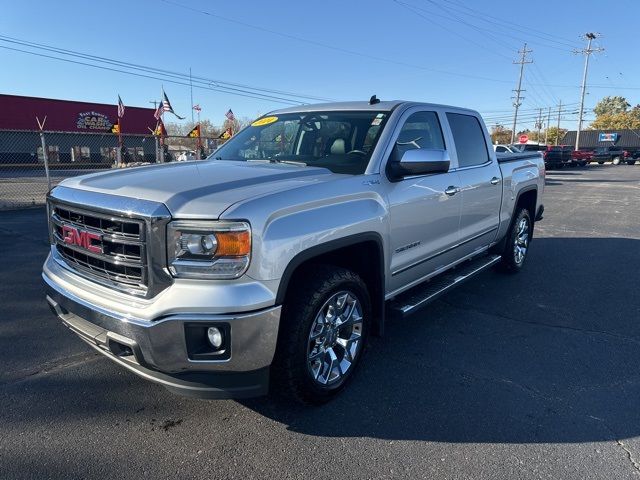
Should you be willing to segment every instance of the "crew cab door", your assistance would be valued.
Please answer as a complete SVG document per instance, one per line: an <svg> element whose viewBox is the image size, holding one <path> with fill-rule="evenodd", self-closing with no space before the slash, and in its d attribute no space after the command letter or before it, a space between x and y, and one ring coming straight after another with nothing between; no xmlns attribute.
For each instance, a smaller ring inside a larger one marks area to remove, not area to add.
<svg viewBox="0 0 640 480"><path fill-rule="evenodd" d="M457 160L457 174L459 179L461 207L460 224L460 245L458 251L460 257L470 254L485 247L494 241L498 230L503 187L502 176L496 157L488 152L491 147L484 126L476 116L468 114L448 111L446 115L453 145L451 149Z"/></svg>
<svg viewBox="0 0 640 480"><path fill-rule="evenodd" d="M440 266L448 264L455 255L453 251L459 239L458 231L461 203L461 197L455 189L459 183L455 164L451 164L448 172L406 177L399 179L390 179L387 171L387 187L389 207L389 238L390 270L387 287L389 293L396 293L431 273ZM414 107L403 114L386 153L388 161L392 148L447 150L441 125L440 112Z"/></svg>

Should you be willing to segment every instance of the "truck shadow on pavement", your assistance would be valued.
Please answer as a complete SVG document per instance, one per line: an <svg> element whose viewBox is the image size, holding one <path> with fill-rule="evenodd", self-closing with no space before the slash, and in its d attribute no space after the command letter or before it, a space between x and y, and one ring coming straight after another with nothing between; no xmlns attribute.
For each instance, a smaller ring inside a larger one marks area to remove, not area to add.
<svg viewBox="0 0 640 480"><path fill-rule="evenodd" d="M507 443L580 442L627 438L640 435L640 412L636 406L640 391L640 324L640 299L633 293L640 269L640 240L617 238L536 238L523 272L516 276L487 271L406 320L389 322L385 338L374 338L355 379L338 399L321 407L305 408L273 398L245 401L241 404L285 425L293 431L316 436L343 437L373 437L394 440L420 440L454 442L492 442Z"/></svg>

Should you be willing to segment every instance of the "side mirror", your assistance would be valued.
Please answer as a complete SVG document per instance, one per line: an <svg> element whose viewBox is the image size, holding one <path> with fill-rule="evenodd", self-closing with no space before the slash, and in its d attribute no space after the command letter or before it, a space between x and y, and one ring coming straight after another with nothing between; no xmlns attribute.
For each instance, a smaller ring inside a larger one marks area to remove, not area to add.
<svg viewBox="0 0 640 480"><path fill-rule="evenodd" d="M388 163L388 171L389 175L392 180L399 180L407 176L432 174L448 172L450 165L450 159L447 151L438 149L412 149L404 151L401 155L396 145Z"/></svg>

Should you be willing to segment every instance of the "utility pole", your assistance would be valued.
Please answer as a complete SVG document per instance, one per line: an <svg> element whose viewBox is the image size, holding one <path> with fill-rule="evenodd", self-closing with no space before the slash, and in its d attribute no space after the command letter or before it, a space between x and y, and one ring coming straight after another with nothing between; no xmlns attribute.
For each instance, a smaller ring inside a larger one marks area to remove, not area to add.
<svg viewBox="0 0 640 480"><path fill-rule="evenodd" d="M559 142L560 126L561 114L562 104L562 100L560 100L559 103L558 109L557 126L557 130L556 134L555 145L557 146Z"/></svg>
<svg viewBox="0 0 640 480"><path fill-rule="evenodd" d="M551 111L551 107L548 107L548 113L546 125L545 134L545 145L548 145L548 133L550 125Z"/></svg>
<svg viewBox="0 0 640 480"><path fill-rule="evenodd" d="M539 113L538 118L536 122L537 134L537 141L539 145L540 143L540 134L542 126L542 108L539 108Z"/></svg>
<svg viewBox="0 0 640 480"><path fill-rule="evenodd" d="M526 58L527 54L532 52L532 50L527 50L527 44L525 43L523 49L518 52L521 56L520 61L514 61L513 64L520 64L520 70L518 84L517 88L513 90L516 94L513 104L515 108L513 126L511 138L511 144L515 143L516 127L517 124L518 110L521 105L521 101L525 98L521 96L521 92L526 91L522 89L522 82L524 69L524 65L532 62L532 60L527 61Z"/></svg>
<svg viewBox="0 0 640 480"><path fill-rule="evenodd" d="M579 149L580 134L582 127L584 108L584 100L586 89L586 85L589 61L590 55L605 50L602 48L591 48L592 41L599 37L598 33L585 33L584 37L588 43L586 49L573 51L577 54L585 54L585 60L582 83L581 90L581 97L579 113L579 117L576 137L575 150Z"/></svg>

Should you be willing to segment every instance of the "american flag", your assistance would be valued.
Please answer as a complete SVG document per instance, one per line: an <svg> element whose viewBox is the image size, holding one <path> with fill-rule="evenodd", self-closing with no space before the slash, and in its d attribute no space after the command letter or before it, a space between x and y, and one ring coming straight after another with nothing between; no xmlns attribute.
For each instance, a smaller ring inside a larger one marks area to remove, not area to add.
<svg viewBox="0 0 640 480"><path fill-rule="evenodd" d="M118 100L117 115L120 119L121 118L124 116L125 110L125 106L121 99L119 95L118 96Z"/></svg>
<svg viewBox="0 0 640 480"><path fill-rule="evenodd" d="M162 102L159 102L159 104L154 114L154 117L158 120L160 120L163 112L164 111Z"/></svg>
<svg viewBox="0 0 640 480"><path fill-rule="evenodd" d="M225 115L227 119L231 121L235 121L235 117L231 109L229 109L226 113Z"/></svg>
<svg viewBox="0 0 640 480"><path fill-rule="evenodd" d="M200 112L201 110L201 108L199 104L197 104L192 107L193 109L194 110Z"/></svg>
<svg viewBox="0 0 640 480"><path fill-rule="evenodd" d="M163 90L163 99L161 104L163 113L164 112L169 112L173 114L179 119L183 120L186 117L181 117L175 113L166 94Z"/></svg>

